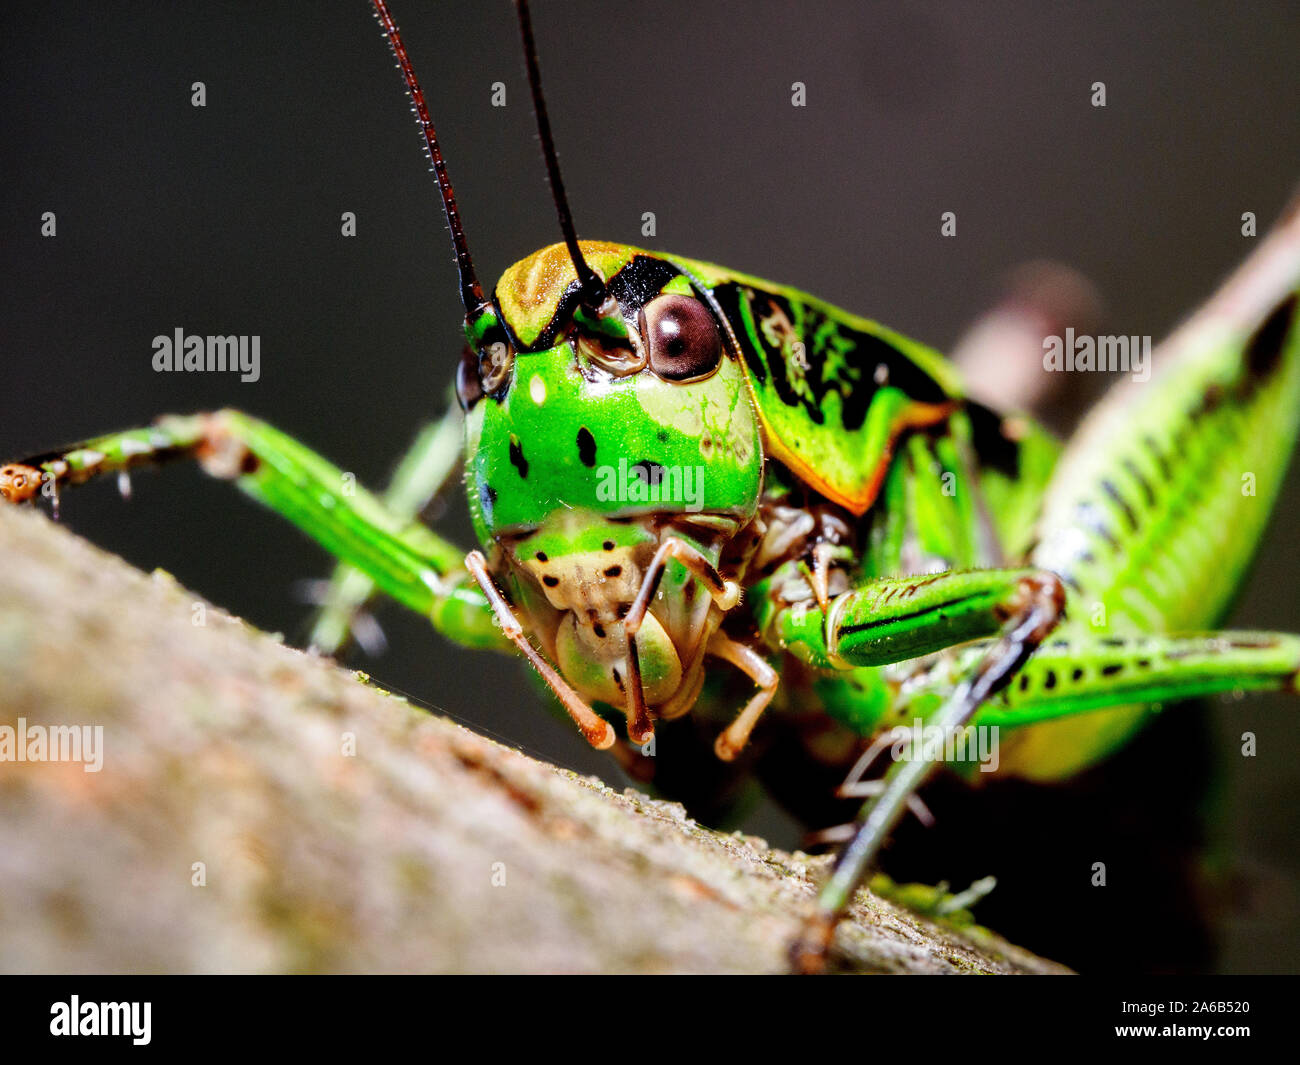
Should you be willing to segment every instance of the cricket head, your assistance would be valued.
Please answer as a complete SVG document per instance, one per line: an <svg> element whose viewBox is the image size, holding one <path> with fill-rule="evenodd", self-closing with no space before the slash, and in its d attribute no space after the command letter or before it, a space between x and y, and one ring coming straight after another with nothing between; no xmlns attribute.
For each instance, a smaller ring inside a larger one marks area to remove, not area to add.
<svg viewBox="0 0 1300 1065"><path fill-rule="evenodd" d="M532 661L594 745L609 746L615 736L583 700L602 702L626 712L629 738L640 744L652 735L650 719L689 710L702 684L704 648L722 617L739 599L739 587L728 578L728 552L746 554L762 487L763 463L759 424L730 327L710 292L682 264L623 245L579 241L566 200L545 106L527 1L515 0L543 155L564 242L541 250L507 270L489 299L477 278L449 177L426 102L385 1L371 0L408 89L436 178L458 268L468 350L458 373L458 395L466 413L466 483L473 522L486 558L466 560L510 637ZM526 627L561 671L558 675L524 636Z"/></svg>
<svg viewBox="0 0 1300 1065"><path fill-rule="evenodd" d="M628 680L638 668L645 701L655 717L688 710L702 680L703 646L735 595L726 589L724 556L756 514L764 474L759 425L735 348L717 309L682 270L663 258L622 245L581 242L582 252L600 280L604 295L598 308L586 306L576 268L563 244L543 249L504 272L488 307L467 321L468 352L458 375L458 393L466 414L465 485L477 536L528 625L572 686L586 697L626 711L636 699ZM684 545L656 559L671 540Z"/></svg>

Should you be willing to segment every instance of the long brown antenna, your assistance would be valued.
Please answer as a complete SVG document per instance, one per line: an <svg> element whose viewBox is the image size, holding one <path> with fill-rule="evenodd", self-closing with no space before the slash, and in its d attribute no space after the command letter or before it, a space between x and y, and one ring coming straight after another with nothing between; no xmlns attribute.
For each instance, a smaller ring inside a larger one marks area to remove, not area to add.
<svg viewBox="0 0 1300 1065"><path fill-rule="evenodd" d="M527 0L516 0L516 5L529 81L547 173L561 229L583 291L583 301L593 308L604 301L604 285L585 260L579 247L561 176L541 85L540 73L529 8Z"/></svg>
<svg viewBox="0 0 1300 1065"><path fill-rule="evenodd" d="M454 193L441 152L435 129L422 92L397 27L385 0L372 0L373 7L403 76L438 184L445 214L455 251L459 276L462 302L468 315L473 317L487 305L476 276L455 199Z"/></svg>

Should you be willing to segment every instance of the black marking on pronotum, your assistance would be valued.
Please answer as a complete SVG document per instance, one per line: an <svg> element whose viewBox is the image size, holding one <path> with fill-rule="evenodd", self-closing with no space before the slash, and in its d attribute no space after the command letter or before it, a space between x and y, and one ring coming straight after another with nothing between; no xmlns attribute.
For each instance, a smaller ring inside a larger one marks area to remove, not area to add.
<svg viewBox="0 0 1300 1065"><path fill-rule="evenodd" d="M755 346L746 328L742 325L743 317L740 312L741 300L747 298L740 286L733 284L723 284L712 289L713 297L726 319L736 323L738 331L737 340L741 349L741 354L755 379L761 384L766 382L768 375L766 366L761 355Z"/></svg>
<svg viewBox="0 0 1300 1065"><path fill-rule="evenodd" d="M827 396L833 392L841 397L841 425L846 431L860 430L879 387L875 382L876 368L883 364L887 368L889 384L916 401L940 403L950 399L940 385L902 352L874 333L857 330L832 318L813 304L727 282L716 287L712 292L729 320L738 324L742 355L759 383L770 382L782 404L802 408L810 421L818 425L826 423ZM773 342L763 331L761 321L778 312L799 330L807 365L797 392L788 371L786 344ZM838 348L842 355L843 373L825 373L830 351Z"/></svg>
<svg viewBox="0 0 1300 1065"><path fill-rule="evenodd" d="M1279 363L1286 338L1295 315L1297 306L1297 296L1293 293L1273 311L1257 330L1248 343L1246 351L1246 364L1252 377L1262 377L1271 373Z"/></svg>
<svg viewBox="0 0 1300 1065"><path fill-rule="evenodd" d="M1136 515L1129 503L1124 498L1114 484L1108 479L1103 479L1100 483L1101 488L1123 513L1129 524L1131 530L1136 531L1139 525Z"/></svg>
<svg viewBox="0 0 1300 1065"><path fill-rule="evenodd" d="M589 469L595 465L597 444L593 435L585 426L579 429L576 440L580 461Z"/></svg>
<svg viewBox="0 0 1300 1065"><path fill-rule="evenodd" d="M529 464L523 453L522 448L517 438L511 433L509 445L509 458L511 463L516 469L522 479L527 479L529 468Z"/></svg>
<svg viewBox="0 0 1300 1065"><path fill-rule="evenodd" d="M1103 666L1101 670L1102 675L1106 677L1113 676L1123 671L1125 665L1117 663L1112 663Z"/></svg>

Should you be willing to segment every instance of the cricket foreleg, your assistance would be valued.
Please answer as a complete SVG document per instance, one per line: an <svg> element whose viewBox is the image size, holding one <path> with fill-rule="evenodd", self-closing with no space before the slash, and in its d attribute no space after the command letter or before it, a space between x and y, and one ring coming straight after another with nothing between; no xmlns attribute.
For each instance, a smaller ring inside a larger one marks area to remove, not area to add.
<svg viewBox="0 0 1300 1065"><path fill-rule="evenodd" d="M1064 604L1064 592L1054 575L1037 569L1010 569L950 571L936 574L872 580L833 598L825 610L809 601L790 604L771 596L757 606L759 625L769 646L784 650L819 669L838 670L903 662L969 641L999 635L1033 591L1050 585Z"/></svg>
<svg viewBox="0 0 1300 1065"><path fill-rule="evenodd" d="M1060 581L1049 573L1020 575L1012 591L983 609L1005 618L1000 636L978 659L947 700L926 722L946 735L964 727L988 700L1002 690L1062 619L1066 595ZM831 876L819 893L813 914L791 953L799 972L821 971L838 921L891 830L906 809L910 798L939 762L913 759L895 762L886 773L880 793L864 807L852 839L838 854ZM844 628L864 625L853 610L850 606L838 612L832 603L831 618L841 618L837 629L828 628L827 641L831 650L843 646ZM937 603L924 613L944 633L951 627L942 611L956 609L951 604L941 610ZM963 585L978 574L948 574ZM894 617L895 625L910 620L909 614ZM914 648L918 641L914 635L902 645Z"/></svg>
<svg viewBox="0 0 1300 1065"><path fill-rule="evenodd" d="M213 476L234 481L240 489L289 520L336 557L360 570L376 587L424 617L448 637L469 647L505 649L511 646L496 626L486 597L468 578L461 550L417 522L395 517L349 475L279 430L241 413L229 410L206 414L162 417L151 427L105 435L67 450L0 467L0 498L17 503L42 495L56 497L60 486L169 459L194 458Z"/></svg>

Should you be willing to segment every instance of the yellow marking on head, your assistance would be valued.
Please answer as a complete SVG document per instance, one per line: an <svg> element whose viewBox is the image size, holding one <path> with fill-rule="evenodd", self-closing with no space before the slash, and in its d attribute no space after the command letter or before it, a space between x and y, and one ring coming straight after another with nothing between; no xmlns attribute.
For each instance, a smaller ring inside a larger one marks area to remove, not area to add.
<svg viewBox="0 0 1300 1065"><path fill-rule="evenodd" d="M497 301L509 325L523 344L531 344L556 314L561 296L578 278L566 245L559 243L543 248L508 268L501 276L496 289ZM603 281L609 281L639 250L616 243L580 240L579 245L588 264Z"/></svg>

